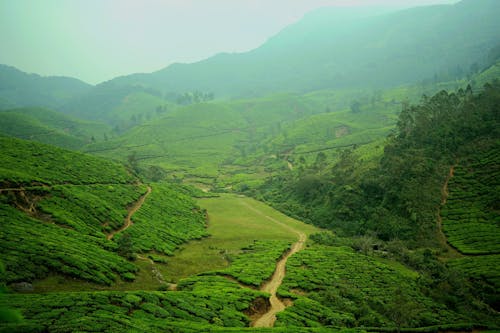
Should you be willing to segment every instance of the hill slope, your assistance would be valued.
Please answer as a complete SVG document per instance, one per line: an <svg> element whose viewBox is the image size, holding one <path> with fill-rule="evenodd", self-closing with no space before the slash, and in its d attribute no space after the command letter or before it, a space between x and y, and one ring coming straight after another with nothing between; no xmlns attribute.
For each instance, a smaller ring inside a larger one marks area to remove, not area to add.
<svg viewBox="0 0 500 333"><path fill-rule="evenodd" d="M338 8L324 9L308 14L299 22L287 28L260 47L250 52L239 54L221 54L194 64L176 64L150 74L136 74L112 80L118 84L151 87L163 92L208 91L214 92L216 96L252 96L275 91L296 91L301 92L329 88L352 87L391 86L420 80L443 74L455 76L468 71L471 64L483 62L489 50L500 43L500 25L495 14L500 10L500 4L494 0L466 0L454 5L420 7L378 16L370 16L360 10Z"/></svg>
<svg viewBox="0 0 500 333"><path fill-rule="evenodd" d="M4 281L8 284L23 282L32 283L55 275L89 281L96 284L113 285L121 281L133 281L139 268L127 259L133 258L136 251L146 252L154 249L161 253L170 254L180 244L190 239L204 236L205 217L196 207L192 199L171 185L153 185L153 193L148 196L147 204L154 203L145 216L139 214L131 231L122 229L128 208L147 190L121 165L98 158L37 143L10 138L0 137L0 152L3 163L0 169L0 219L2 226L0 251L6 271ZM158 213L159 208L168 209L167 213ZM156 228L157 232L153 235L148 231Z"/></svg>
<svg viewBox="0 0 500 333"><path fill-rule="evenodd" d="M84 93L89 90L91 86L77 79L66 77L44 77L34 74L27 74L13 67L4 65L0 65L0 109L30 106L41 106L51 108L55 108L59 107L74 97Z"/></svg>
<svg viewBox="0 0 500 333"><path fill-rule="evenodd" d="M107 137L107 133L111 132L110 128L103 124L79 120L51 110L40 108L23 108L0 111L0 116L2 120L0 124L0 133L19 138L28 140L32 140L65 148L72 149L78 149L93 141L104 141Z"/></svg>

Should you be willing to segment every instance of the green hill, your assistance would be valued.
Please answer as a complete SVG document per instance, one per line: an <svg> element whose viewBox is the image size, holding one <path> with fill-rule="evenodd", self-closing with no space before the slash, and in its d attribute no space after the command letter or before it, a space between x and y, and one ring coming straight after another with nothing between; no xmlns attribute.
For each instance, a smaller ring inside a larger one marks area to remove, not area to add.
<svg viewBox="0 0 500 333"><path fill-rule="evenodd" d="M362 9L344 8L324 8L306 15L302 20L286 28L257 49L242 54L220 54L194 64L175 64L151 74L138 74L117 78L112 82L125 86L145 86L164 92L209 91L220 97L258 96L272 92L301 92L337 88L370 87L384 87L416 82L436 76L441 81L467 73L475 66L483 66L488 51L498 45L500 27L496 15L499 10L499 3L494 0L465 0L453 5L426 6L380 15L371 14Z"/></svg>
<svg viewBox="0 0 500 333"><path fill-rule="evenodd" d="M337 160L329 161L317 155L314 161L302 161L293 172L287 171L275 176L253 193L290 215L333 230L342 235L356 236L362 234L366 243L358 247L370 250L382 248L400 261L416 269L423 275L466 277L470 295L488 294L480 299L494 309L498 309L498 220L498 159L499 121L497 109L500 88L497 81L474 96L470 88L453 93L441 92L415 106L405 107L399 118L396 132L387 139L384 149L374 154L364 147L341 151ZM441 302L445 296L440 292L451 292L443 286L443 290L434 294ZM439 257L448 264L438 269ZM450 178L450 169L453 165L455 170ZM447 237L444 241L441 236L442 230ZM461 296L455 294L453 303ZM420 257L427 251L427 259ZM458 282L447 280L451 285ZM402 246L410 248L407 253ZM450 249L446 242L456 249ZM431 258L437 262L431 265Z"/></svg>
<svg viewBox="0 0 500 333"><path fill-rule="evenodd" d="M361 112L353 112L349 109L324 113L341 102L345 106L347 97L334 95L329 97L309 95L297 95L281 94L258 99L203 103L179 108L156 120L152 120L136 127L116 139L88 145L86 151L96 154L120 159L124 161L132 157L142 165L157 165L180 177L207 179L210 185L219 176L219 185L237 182L238 169L245 169L244 174L253 174L250 178L259 179L265 174L264 168L271 170L287 164L281 159L276 160L276 154L295 149L310 150L331 145L347 145L366 142L385 136L395 121L395 115L399 107L397 103L392 104L381 101L373 104L362 104ZM320 136L315 140L312 135L316 131ZM324 128L318 132L318 123Z"/></svg>
<svg viewBox="0 0 500 333"><path fill-rule="evenodd" d="M31 107L35 106L39 107L56 108L61 106L73 98L87 92L91 86L79 80L72 78L51 76L53 77L45 77L34 74L25 73L13 67L4 65L0 65L0 109L9 109L17 107Z"/></svg>
<svg viewBox="0 0 500 333"><path fill-rule="evenodd" d="M161 252L169 254L178 246L187 240L204 236L204 215L198 210L191 198L172 185L154 185L148 201L153 202L154 207L166 209L168 213L155 213L150 208L143 218L140 211L132 229L121 232L131 208L146 192L146 188L121 165L98 158L37 143L10 138L0 137L2 166L0 170L0 212L2 227L0 251L6 271L4 280L8 285L21 282L32 283L55 276L106 285L113 285L121 281L131 281L141 274L137 265L127 259L134 258L136 252L147 252L154 248ZM150 229L162 229L151 238Z"/></svg>
<svg viewBox="0 0 500 333"><path fill-rule="evenodd" d="M0 125L0 133L5 135L12 136L23 139L36 141L61 147L71 149L78 149L93 141L104 141L111 131L106 125L93 122L78 120L61 113L41 108L23 108L0 111L1 122Z"/></svg>

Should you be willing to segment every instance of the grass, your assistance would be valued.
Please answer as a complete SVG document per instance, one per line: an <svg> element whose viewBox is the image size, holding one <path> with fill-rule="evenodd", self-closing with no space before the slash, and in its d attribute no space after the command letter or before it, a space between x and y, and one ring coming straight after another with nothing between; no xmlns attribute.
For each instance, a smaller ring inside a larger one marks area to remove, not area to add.
<svg viewBox="0 0 500 333"><path fill-rule="evenodd" d="M146 165L157 165L169 171L170 175L196 182L205 183L208 178L211 186L234 187L249 186L254 187L272 172L287 165L281 158L276 159L270 158L285 151L295 151L300 154L312 150L334 146L364 143L384 137L394 125L401 105L381 99L373 102L366 96L360 99L362 107L359 113L350 112L349 105L354 96L365 95L357 90L347 92L325 92L305 95L289 94L278 94L251 100L217 101L173 108L162 116L143 123L131 129L119 137L108 141L87 145L86 151L103 156L124 160L130 155L135 153L139 161ZM240 167L240 172L235 172L235 167Z"/></svg>
<svg viewBox="0 0 500 333"><path fill-rule="evenodd" d="M160 269L164 275L175 281L199 273L224 269L229 265L229 260L242 253L242 249L253 245L256 240L263 241L281 241L289 244L297 240L297 236L281 226L265 217L267 215L308 234L315 232L319 229L288 217L266 205L253 199L229 194L224 194L217 198L198 199L198 204L209 212L209 219L207 231L211 236L204 239L190 242L182 246L180 250L175 252L173 257L169 258L166 267Z"/></svg>
<svg viewBox="0 0 500 333"><path fill-rule="evenodd" d="M276 263L284 253L290 249L289 242L285 241L257 241L251 245L242 249L242 252L233 258L229 267L218 272L220 274L226 274L233 277L244 284L259 287L272 276L276 268Z"/></svg>
<svg viewBox="0 0 500 333"><path fill-rule="evenodd" d="M196 192L184 186L165 184L153 184L153 192L147 199L143 208L133 215L133 225L110 240L105 235L123 226L128 207L135 203L147 189L121 165L95 157L58 148L40 143L1 137L1 156L5 162L0 169L0 178L3 188L0 194L0 214L2 227L0 253L6 267L5 282L9 284L20 282L34 283L35 287L45 291L66 290L99 289L103 286L115 286L121 289L134 288L140 286L148 289L158 287L158 283L152 280L150 263L139 260L133 263L123 257L133 258L133 252L157 251L161 254L172 254L175 248L188 240L205 236L205 216L190 196ZM125 242L124 235L130 235L130 243ZM128 285L125 281L129 282L137 278L137 283ZM140 267L139 278L135 275ZM148 282L154 285L147 287Z"/></svg>
<svg viewBox="0 0 500 333"><path fill-rule="evenodd" d="M70 185L60 185L52 187L48 196L39 201L37 205L42 214L48 214L54 222L59 225L71 228L79 232L94 235L98 237L104 233L108 233L121 227L127 214L126 207L135 202L145 191L145 186L129 185L113 185L84 185L80 186Z"/></svg>
<svg viewBox="0 0 500 333"><path fill-rule="evenodd" d="M489 255L459 258L450 260L449 265L460 270L464 274L472 279L480 279L489 282L497 292L492 292L489 296L498 298L497 294L500 289L500 255Z"/></svg>

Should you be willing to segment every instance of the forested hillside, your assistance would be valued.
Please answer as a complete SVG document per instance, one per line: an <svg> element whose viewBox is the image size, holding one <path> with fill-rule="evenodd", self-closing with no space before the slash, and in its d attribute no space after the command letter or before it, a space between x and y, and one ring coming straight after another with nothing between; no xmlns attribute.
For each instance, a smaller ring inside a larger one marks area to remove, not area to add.
<svg viewBox="0 0 500 333"><path fill-rule="evenodd" d="M497 80L475 96L469 88L453 93L443 91L431 97L424 97L420 105L406 106L400 115L396 131L388 138L382 155L368 156L364 148L342 150L339 162L332 166L320 165L322 155L318 154L315 164L292 173L288 172L272 178L255 194L286 213L314 224L334 230L341 235L360 237L355 246L369 252L375 248L390 252L399 249L391 254L408 265L420 270L431 269L424 263L434 257L450 257L449 265L471 279L472 285L486 293L483 300L498 310L498 212L498 156L500 86ZM436 249L433 254L422 252L426 247ZM401 252L401 245L411 250ZM447 238L440 237L443 230Z"/></svg>

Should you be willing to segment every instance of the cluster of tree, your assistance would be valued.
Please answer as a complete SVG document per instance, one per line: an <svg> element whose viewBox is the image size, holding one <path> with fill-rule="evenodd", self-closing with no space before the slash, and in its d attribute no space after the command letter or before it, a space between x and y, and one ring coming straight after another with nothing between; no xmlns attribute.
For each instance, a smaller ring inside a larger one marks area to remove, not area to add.
<svg viewBox="0 0 500 333"><path fill-rule="evenodd" d="M193 92L185 92L187 93L177 95L176 99L176 103L182 105L186 105L193 104L210 101L214 99L214 93L210 92L202 92L197 90Z"/></svg>
<svg viewBox="0 0 500 333"><path fill-rule="evenodd" d="M347 235L363 234L367 232L375 232L382 240L401 239L417 242L434 239L436 209L441 199L441 188L450 167L461 153L464 147L473 144L478 140L499 137L499 116L497 108L500 102L500 84L496 82L486 86L480 94L474 95L470 87L455 93L441 92L432 97L423 96L421 104L414 106L404 105L395 131L387 140L384 153L377 166L361 174L358 170L363 163L350 148L340 152L338 162L332 167L325 163L325 156L318 156L313 165L300 168L294 173L285 173L274 177L261 188L259 196L282 210L320 226L335 229Z"/></svg>
<svg viewBox="0 0 500 333"><path fill-rule="evenodd" d="M491 284L480 278L473 281L465 277L463 273L440 262L434 249L439 248L437 236L436 218L442 198L441 190L452 165L459 159L464 157L473 149L488 149L490 143L500 139L500 115L497 108L500 103L500 82L496 81L489 85L476 95L469 88L452 93L443 91L430 98L424 96L419 106L404 105L396 129L387 139L383 155L374 167L366 168L355 148L339 150L337 162L332 166L325 162L325 154L319 154L313 164L299 163L301 168L275 176L261 187L258 196L288 214L322 227L335 230L336 234L352 237L352 247L367 255L375 245L386 254L420 272L419 289L436 301L453 309L459 307L466 300L467 304L473 304L478 299L494 308L498 307L496 294ZM489 298L482 295L494 294Z"/></svg>

